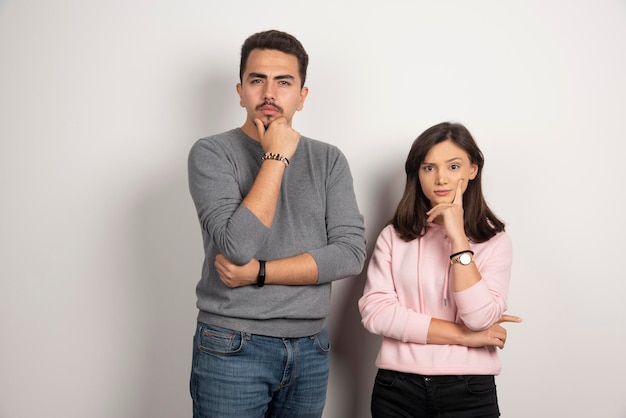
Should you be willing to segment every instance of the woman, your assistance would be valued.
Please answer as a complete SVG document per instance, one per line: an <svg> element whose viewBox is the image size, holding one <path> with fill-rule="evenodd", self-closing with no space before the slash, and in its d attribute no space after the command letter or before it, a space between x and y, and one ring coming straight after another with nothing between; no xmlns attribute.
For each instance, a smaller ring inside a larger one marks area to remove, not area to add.
<svg viewBox="0 0 626 418"><path fill-rule="evenodd" d="M359 306L364 326L368 331L384 336L376 362L378 370L372 394L371 409L373 417L499 417L499 413L494 376L501 372L497 349L505 347L506 333L500 322L520 322L521 318L505 314L512 256L510 239L505 233L505 226L488 207L482 194L481 177L484 161L483 155L468 130L462 124L445 122L429 128L414 141L405 164L407 177L405 190L392 220L380 233L368 267L367 280Z"/></svg>

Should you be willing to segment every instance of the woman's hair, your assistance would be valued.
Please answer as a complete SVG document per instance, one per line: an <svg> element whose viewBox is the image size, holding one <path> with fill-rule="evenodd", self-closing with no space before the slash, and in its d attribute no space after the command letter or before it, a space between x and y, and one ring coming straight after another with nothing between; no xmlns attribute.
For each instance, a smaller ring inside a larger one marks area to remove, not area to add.
<svg viewBox="0 0 626 418"><path fill-rule="evenodd" d="M482 153L467 128L460 123L444 122L427 129L413 142L405 164L405 170L407 175L405 190L394 215L390 223L404 240L409 241L424 235L427 229L426 212L430 210L431 206L429 199L423 193L419 177L419 171L427 154L434 145L449 140L464 150L467 154L471 163L477 165L478 169L476 177L468 182L467 188L463 196L465 234L474 242L484 242L505 229L504 223L497 218L487 205L483 195L481 181L484 158Z"/></svg>
<svg viewBox="0 0 626 418"><path fill-rule="evenodd" d="M252 50L257 49L263 49L276 50L288 54L293 55L297 58L299 66L299 75L301 79L301 88L305 83L309 57L302 45L294 36L287 33L275 30L270 30L256 33L247 38L241 48L240 73L240 82L242 81L248 58Z"/></svg>

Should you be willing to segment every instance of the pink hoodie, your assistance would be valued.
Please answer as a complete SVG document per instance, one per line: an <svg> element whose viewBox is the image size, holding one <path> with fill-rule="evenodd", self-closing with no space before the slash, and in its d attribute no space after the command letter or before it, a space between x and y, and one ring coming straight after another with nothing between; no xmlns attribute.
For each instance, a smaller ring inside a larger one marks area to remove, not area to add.
<svg viewBox="0 0 626 418"><path fill-rule="evenodd" d="M402 240L391 225L384 228L378 238L368 268L364 293L358 303L364 327L372 333L382 335L383 340L376 362L376 367L398 371L428 375L499 374L501 367L496 347L471 348L458 345L442 345L426 344L431 317L461 323L474 330L484 330L495 324L505 311L511 269L512 255L511 241L503 231L484 243L470 243L476 265L483 279L468 289L456 293L451 290L450 242L443 227L429 223L427 233L423 237L407 242Z"/></svg>

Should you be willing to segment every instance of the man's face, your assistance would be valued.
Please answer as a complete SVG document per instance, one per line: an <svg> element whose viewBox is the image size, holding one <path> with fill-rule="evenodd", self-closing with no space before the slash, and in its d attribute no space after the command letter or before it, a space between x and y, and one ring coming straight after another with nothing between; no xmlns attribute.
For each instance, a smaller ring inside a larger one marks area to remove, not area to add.
<svg viewBox="0 0 626 418"><path fill-rule="evenodd" d="M306 87L301 88L301 80L299 75L297 58L293 55L288 54L275 50L267 50L255 49L250 52L243 74L241 83L237 85L237 91L240 97L240 105L247 110L247 119L244 125L250 125L254 128L254 119L260 119L266 127L274 120L279 117L285 117L290 126L295 112L301 110L308 92Z"/></svg>

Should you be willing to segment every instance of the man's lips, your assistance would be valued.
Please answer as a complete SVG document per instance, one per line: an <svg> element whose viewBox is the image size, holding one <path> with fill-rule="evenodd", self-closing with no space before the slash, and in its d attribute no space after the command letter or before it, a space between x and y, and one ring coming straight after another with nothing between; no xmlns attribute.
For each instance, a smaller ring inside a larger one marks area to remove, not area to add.
<svg viewBox="0 0 626 418"><path fill-rule="evenodd" d="M263 106L260 110L265 113L278 113L278 109L272 106Z"/></svg>

